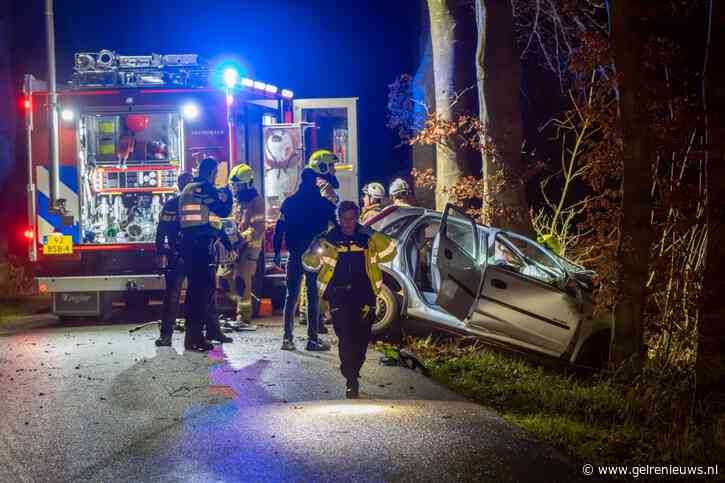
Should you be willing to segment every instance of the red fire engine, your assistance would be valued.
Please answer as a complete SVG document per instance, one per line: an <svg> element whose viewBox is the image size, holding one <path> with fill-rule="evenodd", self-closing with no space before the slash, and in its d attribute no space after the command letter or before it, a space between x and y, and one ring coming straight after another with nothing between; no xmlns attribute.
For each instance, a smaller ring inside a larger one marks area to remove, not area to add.
<svg viewBox="0 0 725 483"><path fill-rule="evenodd" d="M260 279L280 279L271 262L271 237L281 201L297 187L300 170L313 150L333 149L342 159L340 199L358 199L356 98L295 100L291 91L260 81L239 76L237 69L226 64L211 69L192 54L174 55L124 56L108 50L76 54L73 79L58 92L55 104L46 84L27 74L24 85L27 136L28 192L30 259L37 263L37 290L53 295L53 312L63 316L100 316L121 296L145 302L164 287L164 278L156 271L154 242L157 220L165 200L175 193L178 173L192 171L200 160L210 155L220 161L218 185L226 184L228 170L240 163L250 164L255 173L255 182L266 203L267 242L259 270Z"/></svg>

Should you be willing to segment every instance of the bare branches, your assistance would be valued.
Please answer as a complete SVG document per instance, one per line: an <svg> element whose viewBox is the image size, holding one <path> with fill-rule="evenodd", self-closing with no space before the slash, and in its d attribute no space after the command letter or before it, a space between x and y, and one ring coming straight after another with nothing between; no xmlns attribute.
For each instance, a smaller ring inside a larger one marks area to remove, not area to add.
<svg viewBox="0 0 725 483"><path fill-rule="evenodd" d="M541 64L558 76L562 93L571 85L572 70L568 67L581 45L580 36L585 33L607 34L606 8L603 2L595 0L512 0L515 16L519 44L521 48L521 59L536 56L541 58Z"/></svg>

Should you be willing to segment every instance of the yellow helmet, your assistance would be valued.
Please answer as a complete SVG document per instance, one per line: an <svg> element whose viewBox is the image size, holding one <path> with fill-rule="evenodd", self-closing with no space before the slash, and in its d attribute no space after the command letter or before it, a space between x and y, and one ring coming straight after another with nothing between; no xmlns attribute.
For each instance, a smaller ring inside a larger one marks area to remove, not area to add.
<svg viewBox="0 0 725 483"><path fill-rule="evenodd" d="M308 164L304 167L312 169L316 173L320 175L326 175L333 171L333 166L338 160L337 156L332 152L324 149L316 151L310 156Z"/></svg>
<svg viewBox="0 0 725 483"><path fill-rule="evenodd" d="M229 184L234 185L242 184L246 187L251 187L253 183L254 179L254 174L252 169L249 165L245 164L240 164L234 167L233 167L228 178Z"/></svg>

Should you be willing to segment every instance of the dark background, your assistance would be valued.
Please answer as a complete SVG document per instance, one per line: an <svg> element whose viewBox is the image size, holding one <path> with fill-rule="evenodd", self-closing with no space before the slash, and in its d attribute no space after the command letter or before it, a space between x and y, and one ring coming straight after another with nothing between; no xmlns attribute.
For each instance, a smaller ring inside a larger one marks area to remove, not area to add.
<svg viewBox="0 0 725 483"><path fill-rule="evenodd" d="M410 150L395 147L400 143L396 134L386 127L387 86L398 74L415 71L419 60L420 9L417 1L263 0L217 0L212 2L196 0L133 0L121 1L55 0L55 13L57 75L59 86L70 78L75 52L109 49L128 55L179 53L197 53L210 62L234 59L242 65L248 77L293 90L296 98L335 97L359 97L358 112L361 183L375 180L389 182L393 176L410 170ZM0 194L3 221L0 225L0 240L6 240L13 252L23 248L22 233L26 225L24 131L20 99L23 73L31 73L41 79L47 79L44 4L43 0L0 0Z"/></svg>

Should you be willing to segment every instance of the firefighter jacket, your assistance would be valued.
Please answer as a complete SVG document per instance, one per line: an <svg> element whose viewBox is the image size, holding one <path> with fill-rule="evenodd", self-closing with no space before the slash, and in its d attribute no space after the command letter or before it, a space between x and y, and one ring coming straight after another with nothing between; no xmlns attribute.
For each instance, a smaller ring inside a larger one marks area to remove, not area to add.
<svg viewBox="0 0 725 483"><path fill-rule="evenodd" d="M353 236L354 243L350 244L338 226L334 228L316 238L304 254L302 260L304 268L309 271L318 273L317 282L319 292L323 297L329 284L333 279L341 251L363 251L365 259L365 271L374 295L378 294L383 284L382 275L379 264L391 261L397 255L397 249L394 241L389 237L367 227L357 225L356 232Z"/></svg>
<svg viewBox="0 0 725 483"><path fill-rule="evenodd" d="M283 239L285 240L289 251L293 254L301 255L308 247L314 238L328 229L330 224L336 225L335 205L321 196L319 189L315 184L310 185L301 185L297 192L286 199L282 204L280 217L276 225L274 237L274 249L276 254L281 251Z"/></svg>
<svg viewBox="0 0 725 483"><path fill-rule="evenodd" d="M382 203L376 203L366 207L362 209L360 216L360 224L365 225L368 220L370 220L376 216L381 213L384 207L383 207Z"/></svg>
<svg viewBox="0 0 725 483"><path fill-rule="evenodd" d="M179 219L182 236L203 237L212 238L218 236L222 218L229 216L232 209L233 200L231 194L227 193L226 199L223 201L219 191L209 181L196 177L193 182L188 184L184 189L179 198Z"/></svg>
<svg viewBox="0 0 725 483"><path fill-rule="evenodd" d="M393 205L397 207L406 208L411 208L415 206L416 205L411 204L409 201L404 199L399 198L393 200Z"/></svg>
<svg viewBox="0 0 725 483"><path fill-rule="evenodd" d="M178 213L179 195L170 198L166 201L162 209L157 227L155 241L156 251L159 255L172 254L178 250L179 246L179 232L180 230Z"/></svg>
<svg viewBox="0 0 725 483"><path fill-rule="evenodd" d="M237 197L237 201L235 205L234 215L242 245L246 245L247 252L257 255L261 249L265 233L265 212L263 200L259 195L256 189L252 188L243 192Z"/></svg>

